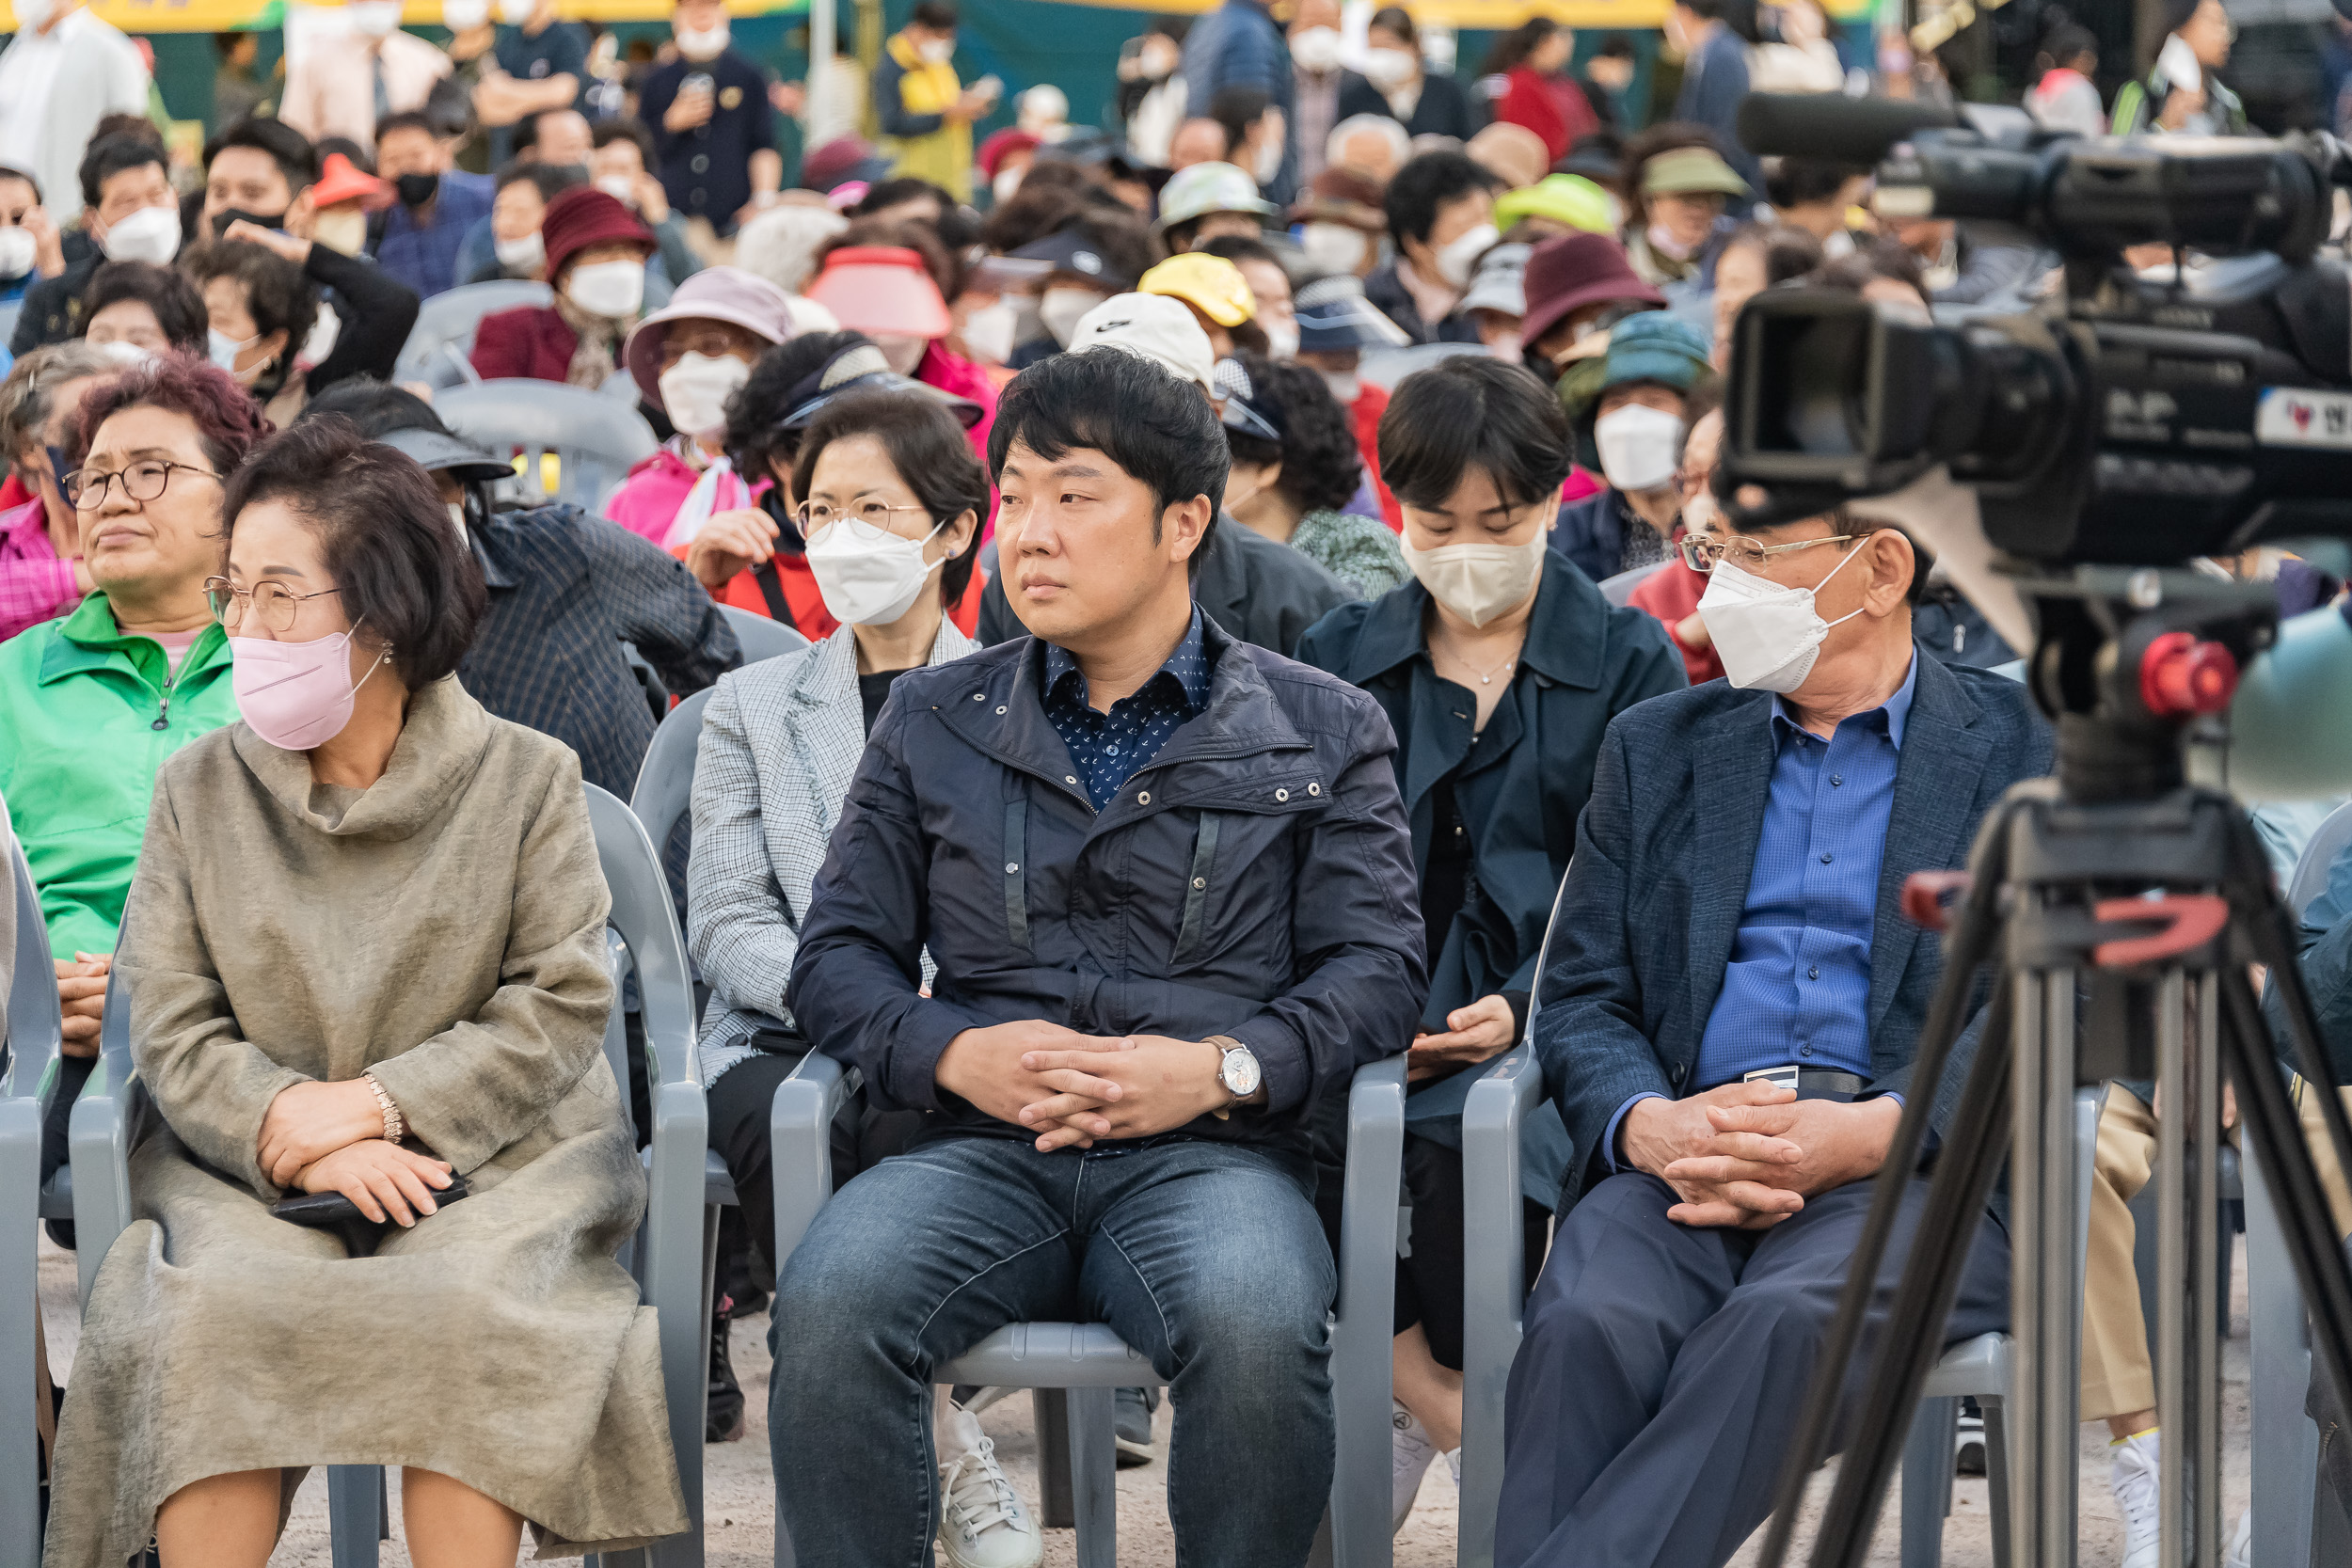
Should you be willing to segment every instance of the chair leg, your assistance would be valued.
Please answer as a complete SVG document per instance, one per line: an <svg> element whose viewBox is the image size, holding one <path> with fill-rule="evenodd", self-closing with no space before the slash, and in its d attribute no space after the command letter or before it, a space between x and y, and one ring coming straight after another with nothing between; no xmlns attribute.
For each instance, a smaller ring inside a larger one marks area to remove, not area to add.
<svg viewBox="0 0 2352 1568"><path fill-rule="evenodd" d="M0 1561L34 1563L41 1554L40 1440L31 1415L37 1400L46 1400L46 1378L38 1378L40 1305L34 1282L38 1243L40 1113L37 1101L26 1097L0 1101L0 1256L20 1260L0 1271L9 1282L0 1310L0 1409L17 1409L21 1417L0 1425Z"/></svg>
<svg viewBox="0 0 2352 1568"><path fill-rule="evenodd" d="M2005 1401L1979 1396L1984 1422L1990 1517L1994 1568L2011 1568L2010 1533L2010 1455L2006 1433Z"/></svg>
<svg viewBox="0 0 2352 1568"><path fill-rule="evenodd" d="M1959 1402L1953 1398L1930 1398L1919 1401L1901 1461L1900 1568L1940 1568L1943 1528L1949 1510Z"/></svg>
<svg viewBox="0 0 2352 1568"><path fill-rule="evenodd" d="M386 1526L386 1481L381 1467L371 1465L331 1465L327 1467L331 1551L334 1568L375 1568Z"/></svg>
<svg viewBox="0 0 2352 1568"><path fill-rule="evenodd" d="M1078 1568L1117 1568L1114 1415L1115 1390L1107 1387L1087 1387L1068 1390L1070 1474L1075 1520Z"/></svg>
<svg viewBox="0 0 2352 1568"><path fill-rule="evenodd" d="M1060 1388L1038 1388L1031 1391L1038 1436L1041 1497L1040 1526L1043 1528L1071 1528L1075 1523L1072 1473L1069 1390Z"/></svg>

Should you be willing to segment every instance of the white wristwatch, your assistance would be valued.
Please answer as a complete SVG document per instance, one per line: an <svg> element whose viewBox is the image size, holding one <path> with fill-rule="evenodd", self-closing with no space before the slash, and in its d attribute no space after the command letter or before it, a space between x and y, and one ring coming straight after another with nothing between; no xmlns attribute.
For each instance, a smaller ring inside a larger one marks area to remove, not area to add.
<svg viewBox="0 0 2352 1568"><path fill-rule="evenodd" d="M1263 1081L1261 1066L1251 1050L1229 1037L1209 1037L1205 1042L1218 1047L1222 1053L1217 1076L1220 1085L1232 1097L1235 1103L1248 1100L1258 1092ZM1222 1120L1231 1117L1230 1105L1214 1113Z"/></svg>

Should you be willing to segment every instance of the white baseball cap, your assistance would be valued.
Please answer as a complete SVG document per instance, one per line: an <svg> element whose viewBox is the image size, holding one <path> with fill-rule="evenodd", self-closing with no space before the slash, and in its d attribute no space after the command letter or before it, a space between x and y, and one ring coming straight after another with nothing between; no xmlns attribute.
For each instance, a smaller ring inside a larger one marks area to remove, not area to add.
<svg viewBox="0 0 2352 1568"><path fill-rule="evenodd" d="M1158 362L1181 379L1194 383L1215 400L1214 374L1215 356L1209 340L1188 306L1170 296L1132 293L1110 296L1086 312L1076 324L1067 349L1073 354L1109 346Z"/></svg>

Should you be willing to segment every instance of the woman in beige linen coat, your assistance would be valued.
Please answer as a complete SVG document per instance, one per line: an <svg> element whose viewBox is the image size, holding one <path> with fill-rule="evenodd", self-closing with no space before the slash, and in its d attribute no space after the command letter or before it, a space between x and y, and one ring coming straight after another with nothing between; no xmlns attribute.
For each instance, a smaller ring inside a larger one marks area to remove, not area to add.
<svg viewBox="0 0 2352 1568"><path fill-rule="evenodd" d="M234 648L241 721L191 743L160 772L117 968L133 990L133 1053L157 1110L131 1157L135 1216L100 1268L63 1414L46 1557L50 1568L117 1568L155 1536L166 1568L261 1568L307 1465L401 1465L406 1544L421 1568L511 1562L527 1521L544 1556L621 1548L688 1527L665 1421L654 1316L612 1254L639 1221L645 1189L600 1043L612 994L602 942L608 906L574 756L559 744L486 714L451 674L482 612L480 576L429 479L407 459L326 419L299 425L258 451L228 486L226 577L210 585ZM350 1258L339 1235L274 1218L268 1205L298 1190L348 1196L383 1231L373 1257ZM466 1201L436 1205L453 1172L470 1183Z"/></svg>

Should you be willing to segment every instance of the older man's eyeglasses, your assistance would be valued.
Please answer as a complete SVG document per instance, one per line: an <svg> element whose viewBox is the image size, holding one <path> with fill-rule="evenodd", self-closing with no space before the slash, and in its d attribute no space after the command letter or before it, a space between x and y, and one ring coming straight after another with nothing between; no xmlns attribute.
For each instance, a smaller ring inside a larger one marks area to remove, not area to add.
<svg viewBox="0 0 2352 1568"><path fill-rule="evenodd" d="M97 510L103 505L110 484L119 480L127 498L134 502L152 501L165 494L171 471L182 470L218 480L224 476L191 465L157 459L142 460L114 472L83 467L62 477L61 491L68 502L78 510Z"/></svg>
<svg viewBox="0 0 2352 1568"><path fill-rule="evenodd" d="M1760 572L1773 554L1803 549L1815 546L1851 542L1856 535L1835 535L1769 546L1737 535L1726 537L1713 534L1687 533L1678 544L1684 562L1694 573L1709 574L1718 561L1726 561L1740 570L1752 573Z"/></svg>
<svg viewBox="0 0 2352 1568"><path fill-rule="evenodd" d="M298 594L275 580L265 579L247 589L237 589L227 578L215 576L206 578L203 587L214 613L225 629L232 634L255 625L278 636L291 630L303 600L340 594L339 588Z"/></svg>

